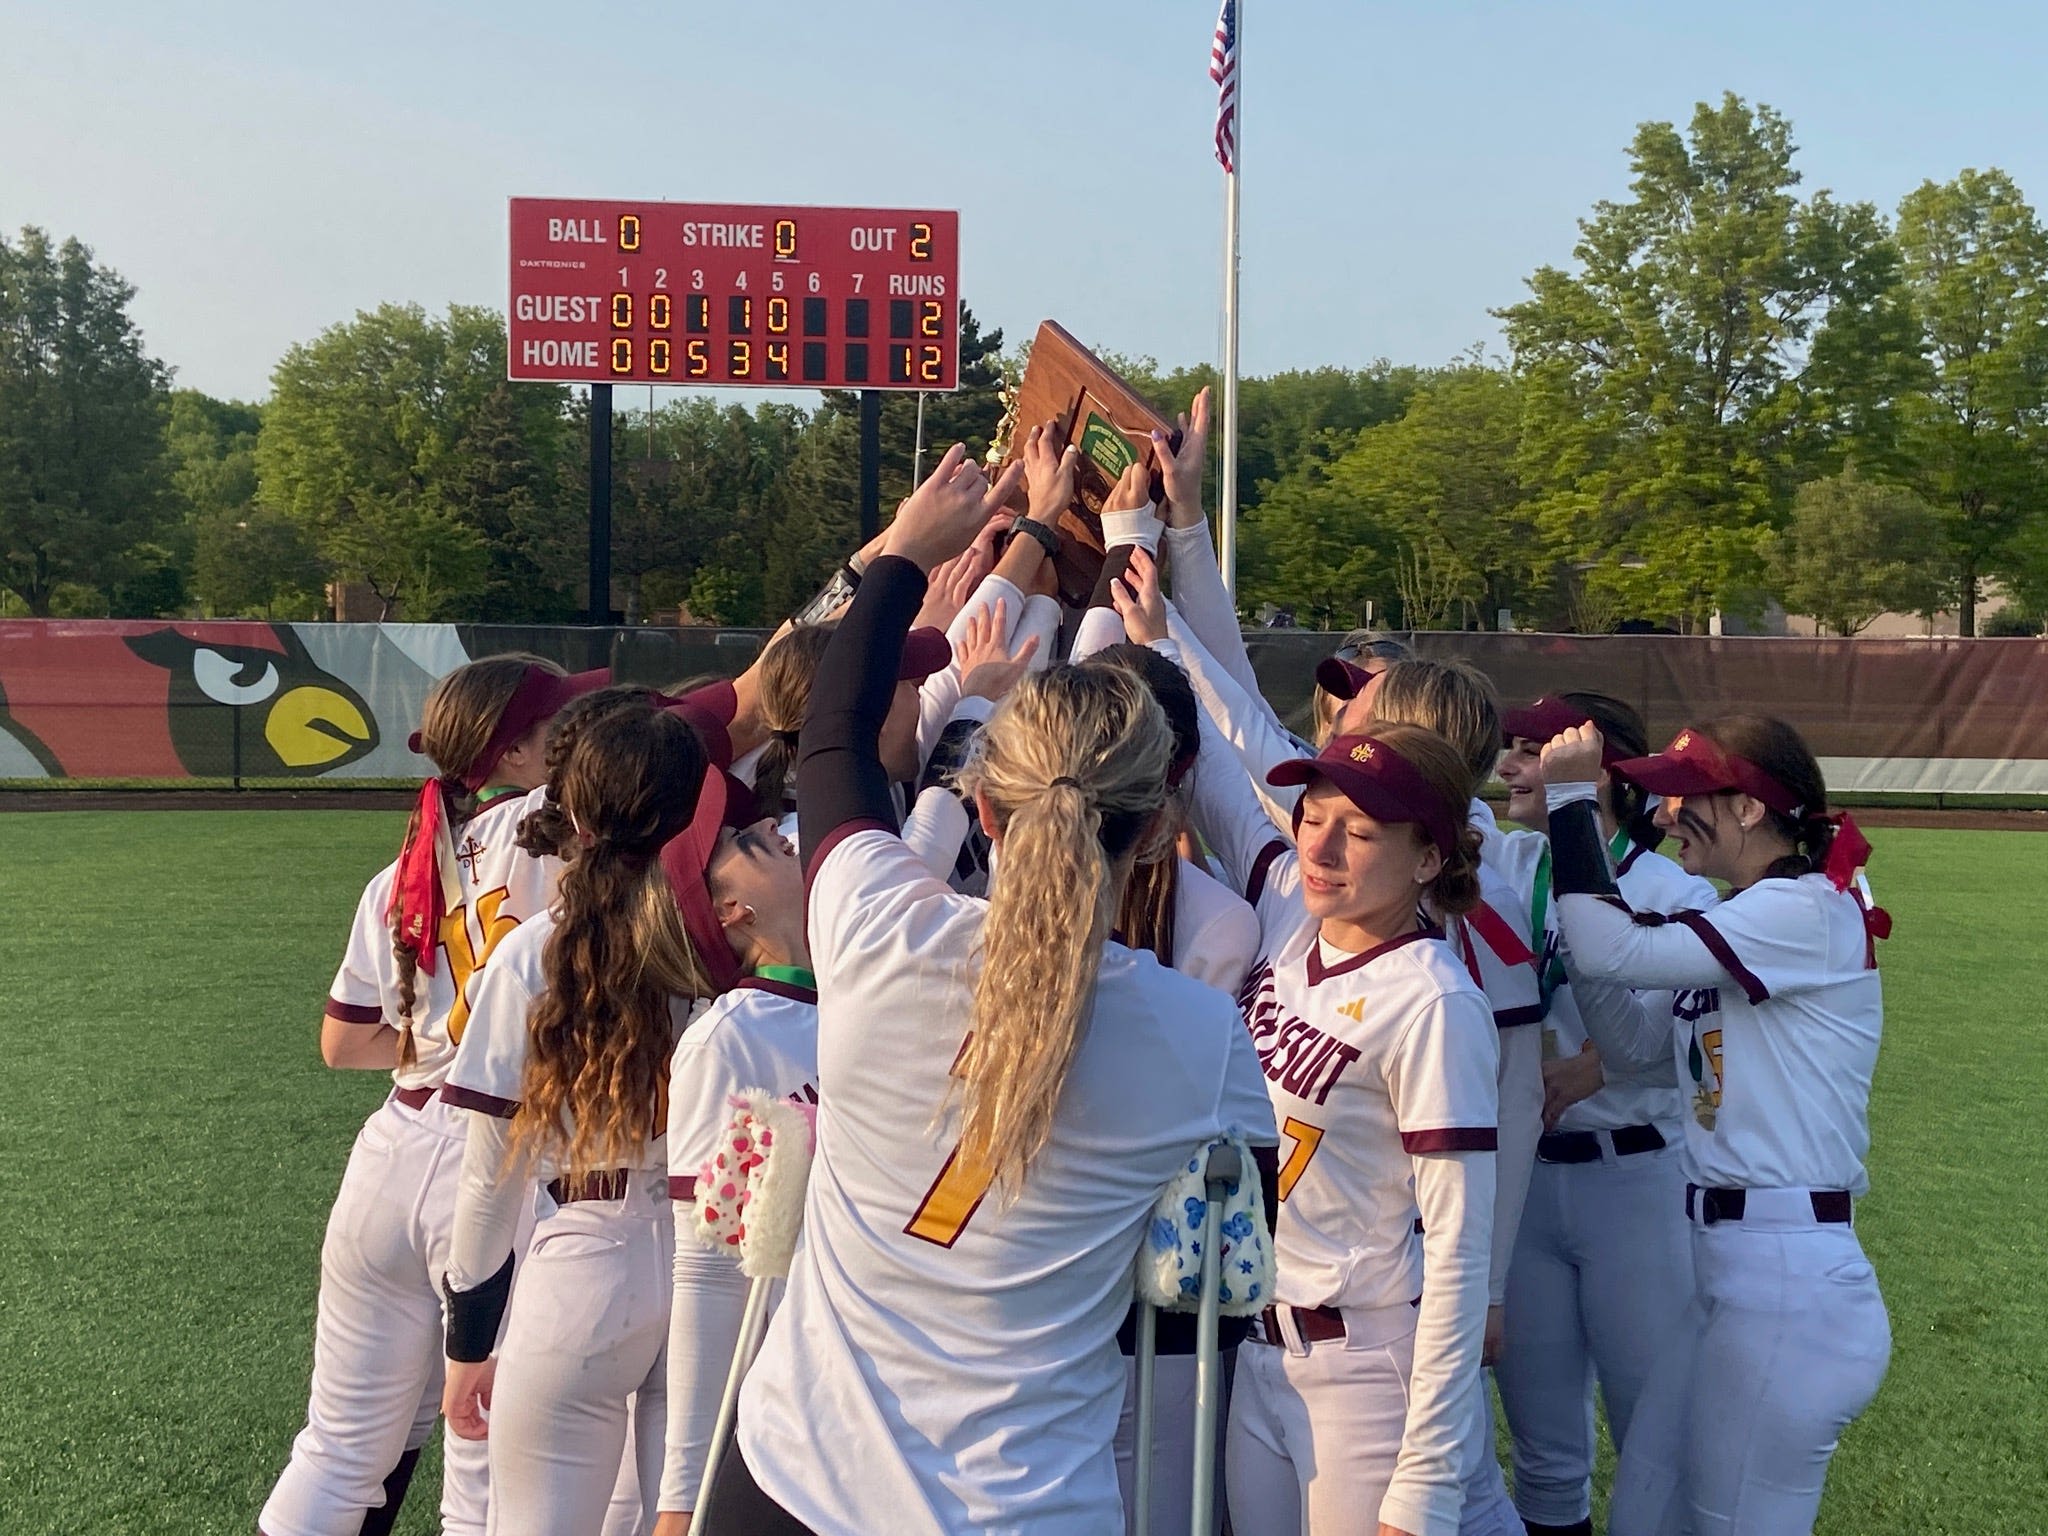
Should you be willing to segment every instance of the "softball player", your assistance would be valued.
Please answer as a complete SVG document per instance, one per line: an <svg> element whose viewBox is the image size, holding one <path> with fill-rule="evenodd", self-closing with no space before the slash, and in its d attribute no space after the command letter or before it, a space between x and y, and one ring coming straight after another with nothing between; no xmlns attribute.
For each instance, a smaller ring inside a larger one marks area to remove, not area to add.
<svg viewBox="0 0 2048 1536"><path fill-rule="evenodd" d="M899 648L930 569L979 528L984 482L956 445L902 509L825 657L799 758L800 843L811 883L810 934L820 993L818 1142L799 1247L785 1297L740 1399L737 1450L721 1464L708 1517L723 1530L936 1532L1118 1529L1120 1506L1110 1445L1124 1380L1113 1337L1131 1299L1133 1257L1154 1199L1195 1147L1232 1130L1270 1144L1272 1120L1248 1042L1227 998L1107 939L1128 860L1153 830L1171 747L1158 707L1135 682L1104 669L1058 668L1023 681L992 717L965 779L1002 851L986 904L952 893L894 836L887 778L875 750Z"/></svg>
<svg viewBox="0 0 2048 1536"><path fill-rule="evenodd" d="M446 1283L449 1303L444 1409L454 1434L490 1442L493 1536L594 1531L604 1519L625 1444L630 1396L645 1524L651 1521L663 1439L663 1373L674 1234L661 1139L670 1051L692 1001L710 998L732 958L715 931L701 935L663 866L663 845L680 836L695 850L713 847L725 797L694 731L642 697L588 722L548 788L575 830L577 846L553 907L508 936L480 978L470 1025L442 1091L447 1102L470 1112ZM532 1247L513 1293L513 1230L533 1175L549 1179ZM511 1293L510 1315L498 1359L491 1353Z"/></svg>
<svg viewBox="0 0 2048 1536"><path fill-rule="evenodd" d="M1642 1072L1606 1074L1588 1042L1581 1010L1611 1006L1613 986L1572 986L1556 926L1540 750L1555 734L1594 722L1605 738L1597 813L1618 888L1636 911L1707 909L1719 899L1713 888L1654 850L1664 839L1640 788L1611 776L1613 762L1647 751L1641 718L1619 699L1578 691L1542 699L1503 715L1508 742L1498 773L1509 788L1508 815L1537 831L1503 835L1509 860L1529 866L1533 926L1544 933L1546 986L1552 995L1545 1030L1546 1124L1509 1273L1505 1345L1495 1371L1514 1446L1514 1502L1533 1536L1591 1536L1590 1495L1595 1446L1593 1390L1596 1378L1614 1443L1622 1447L1655 1349L1693 1294L1691 1250L1682 1215L1680 1102L1669 1053ZM1668 994L1649 1003L1669 1009Z"/></svg>
<svg viewBox="0 0 2048 1536"><path fill-rule="evenodd" d="M754 825L722 830L701 874L692 879L669 859L676 888L705 903L689 924L693 932L714 924L744 975L688 1026L677 1046L670 1066L667 1128L668 1186L677 1228L666 1364L667 1434L656 1536L680 1536L695 1505L717 1412L739 1334L749 1285L734 1257L706 1252L686 1230L696 1210L698 1172L714 1154L733 1117L733 1096L758 1089L817 1102L817 1001L806 932L802 873L793 848L767 820Z"/></svg>
<svg viewBox="0 0 2048 1536"><path fill-rule="evenodd" d="M1202 767L1196 778L1197 821L1228 873L1245 883L1260 918L1265 947L1241 999L1284 1137L1277 1242L1280 1301L1239 1355L1225 1453L1231 1525L1244 1536L1353 1529L1362 1521L1415 1536L1446 1536L1459 1528L1464 1431L1479 1409L1494 1157L1498 1042L1485 999L1439 931L1417 914L1420 899L1453 913L1477 900L1476 837L1462 826L1461 770L1442 740L1414 727L1389 726L1378 737L1336 736L1320 755L1275 769L1280 783L1306 785L1295 852L1277 841L1242 777Z"/></svg>
<svg viewBox="0 0 2048 1536"><path fill-rule="evenodd" d="M1874 940L1889 932L1889 919L1865 906L1855 884L1868 848L1849 821L1825 816L1825 783L1813 757L1790 725L1740 714L1680 733L1661 754L1616 762L1611 771L1664 798L1656 814L1688 873L1726 881L1732 894L1709 912L1633 913L1617 906L1593 801L1603 741L1591 725L1562 731L1543 751L1559 917L1576 973L1675 993L1668 1020L1638 1010L1629 1029L1594 1011L1585 1016L1604 1060L1623 1068L1669 1051L1689 1096L1681 1154L1696 1279L1695 1300L1659 1350L1624 1443L1611 1514L1614 1536L1702 1533L1783 1536L1811 1531L1838 1436L1874 1397L1889 1361L1890 1335L1884 1305L1851 1223L1853 1199L1867 1190L1867 1102L1883 1021Z"/></svg>
<svg viewBox="0 0 2048 1536"><path fill-rule="evenodd" d="M434 1098L466 1028L463 985L506 932L547 905L560 864L528 857L514 843L527 792L543 780L544 735L557 710L605 680L602 672L571 677L537 656L505 655L469 662L435 684L413 743L440 771L423 786L399 859L373 877L363 893L323 1018L320 1045L328 1066L393 1071L395 1089L355 1140L323 1244L313 1369L306 1424L258 1520L265 1536L348 1536L389 1530L440 1404L442 1304L435 1279L445 1266L460 1158L461 1119ZM450 1436L445 1443L442 1528L459 1536L483 1531L489 1475L480 1448Z"/></svg>

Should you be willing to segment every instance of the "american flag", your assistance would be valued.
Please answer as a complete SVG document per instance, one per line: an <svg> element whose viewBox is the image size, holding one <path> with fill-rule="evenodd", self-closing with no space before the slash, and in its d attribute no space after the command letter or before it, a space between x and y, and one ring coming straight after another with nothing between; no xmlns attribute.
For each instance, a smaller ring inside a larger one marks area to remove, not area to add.
<svg viewBox="0 0 2048 1536"><path fill-rule="evenodd" d="M1224 0L1219 16L1213 41L1209 75L1219 88L1218 115L1215 133L1216 156L1225 171L1233 174L1236 142L1237 46L1236 0Z"/></svg>

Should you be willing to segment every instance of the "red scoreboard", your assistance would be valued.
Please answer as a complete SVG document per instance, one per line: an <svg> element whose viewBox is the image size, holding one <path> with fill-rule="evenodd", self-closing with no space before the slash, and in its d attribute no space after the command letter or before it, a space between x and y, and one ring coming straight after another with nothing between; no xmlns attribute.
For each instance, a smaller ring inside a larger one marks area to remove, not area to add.
<svg viewBox="0 0 2048 1536"><path fill-rule="evenodd" d="M714 386L952 391L958 387L958 219L957 212L524 198L510 200L509 377L514 380Z"/></svg>

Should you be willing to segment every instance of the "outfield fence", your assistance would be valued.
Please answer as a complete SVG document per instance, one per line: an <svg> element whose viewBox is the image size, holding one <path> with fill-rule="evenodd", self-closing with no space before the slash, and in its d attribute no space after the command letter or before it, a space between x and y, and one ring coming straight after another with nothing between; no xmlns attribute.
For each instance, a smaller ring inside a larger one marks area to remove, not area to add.
<svg viewBox="0 0 2048 1536"><path fill-rule="evenodd" d="M470 625L0 620L0 781L290 783L417 779L427 768L405 745L433 681L467 659L509 650L531 651L576 670L609 665L620 680L665 685L741 671L759 651L765 631L675 627L605 628ZM1832 790L1846 796L1910 795L1982 806L2048 796L2048 643L2038 639L1907 640L1447 633L1404 635L1423 655L1466 658L1490 675L1508 700L1593 688L1625 699L1643 712L1656 739L1734 709L1778 713L1798 724L1820 757ZM1301 631L1250 631L1245 638L1265 691L1285 718L1305 727L1312 668L1338 637Z"/></svg>

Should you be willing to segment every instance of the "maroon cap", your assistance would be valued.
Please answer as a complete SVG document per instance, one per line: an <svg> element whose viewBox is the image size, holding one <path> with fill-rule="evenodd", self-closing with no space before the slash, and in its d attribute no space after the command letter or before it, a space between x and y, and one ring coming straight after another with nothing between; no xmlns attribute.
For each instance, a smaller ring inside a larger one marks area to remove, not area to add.
<svg viewBox="0 0 2048 1536"><path fill-rule="evenodd" d="M911 631L905 638L898 680L920 682L948 666L952 659L952 648L944 633L937 628L923 627Z"/></svg>
<svg viewBox="0 0 2048 1536"><path fill-rule="evenodd" d="M1276 786L1303 785L1318 777L1327 779L1359 810L1381 822L1419 824L1447 859L1455 849L1464 806L1449 807L1416 768L1386 743L1367 735L1340 735L1333 738L1315 757L1281 762L1267 773L1267 782Z"/></svg>
<svg viewBox="0 0 2048 1536"><path fill-rule="evenodd" d="M739 782L719 768L707 770L691 823L664 845L660 856L692 946L715 988L722 993L735 984L744 972L715 914L706 876L722 830L742 808L751 809L752 797Z"/></svg>
<svg viewBox="0 0 2048 1536"><path fill-rule="evenodd" d="M1697 729L1683 729L1662 752L1612 763L1614 773L1659 796L1688 796L1736 790L1751 796L1775 811L1795 819L1818 807L1804 807L1786 787L1749 759L1730 753Z"/></svg>
<svg viewBox="0 0 2048 1536"><path fill-rule="evenodd" d="M1595 723L1590 713L1562 698L1546 695L1525 706L1505 710L1502 717L1504 745L1511 746L1516 737L1543 744L1567 730ZM1622 752L1603 737L1603 767L1611 769L1623 758Z"/></svg>
<svg viewBox="0 0 2048 1536"><path fill-rule="evenodd" d="M1384 667L1369 668L1347 658L1333 655L1322 660L1317 666L1314 674L1316 683L1326 692L1340 699L1349 700L1358 696L1370 681L1385 671Z"/></svg>
<svg viewBox="0 0 2048 1536"><path fill-rule="evenodd" d="M574 699L608 685L612 679L608 668L565 675L543 667L528 665L520 682L502 712L486 746L461 780L469 790L479 790L487 783L504 755L537 724L549 720ZM417 754L421 749L418 731L408 737L408 747Z"/></svg>

